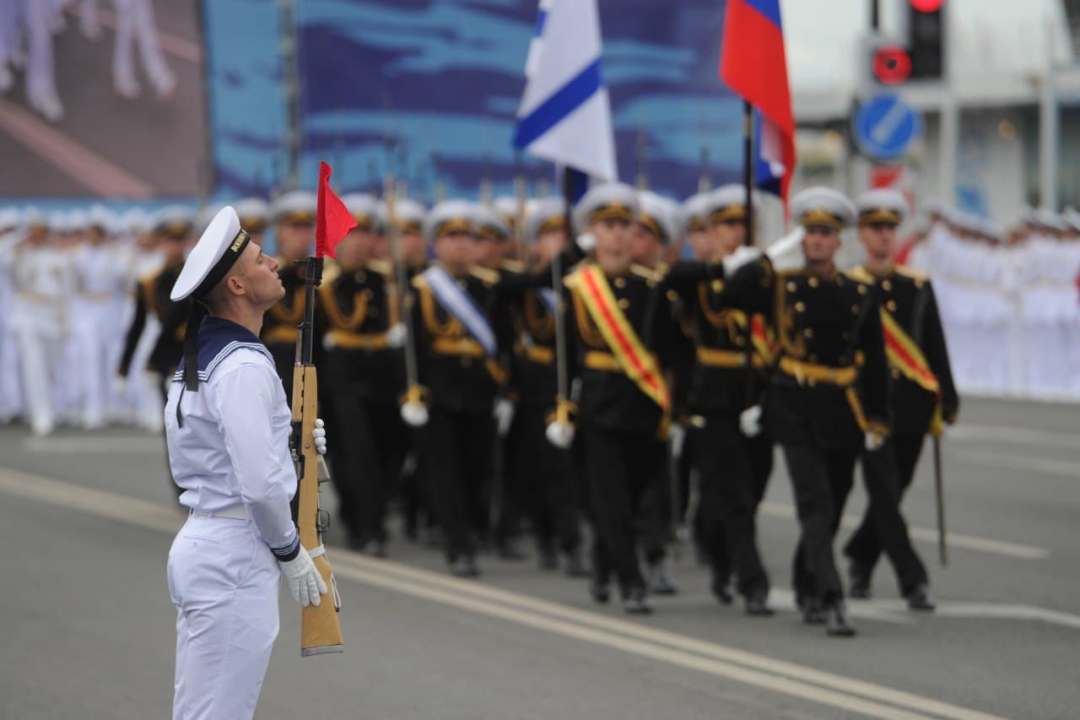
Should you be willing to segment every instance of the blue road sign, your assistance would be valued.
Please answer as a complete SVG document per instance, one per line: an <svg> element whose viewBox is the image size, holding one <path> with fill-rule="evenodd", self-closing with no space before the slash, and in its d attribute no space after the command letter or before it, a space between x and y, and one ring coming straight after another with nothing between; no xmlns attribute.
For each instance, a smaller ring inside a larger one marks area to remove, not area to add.
<svg viewBox="0 0 1080 720"><path fill-rule="evenodd" d="M913 141L920 135L922 128L921 116L912 108L903 102L896 94L882 93L861 104L857 109L852 120L853 132L856 143L863 153L875 159L892 159L903 155Z"/></svg>

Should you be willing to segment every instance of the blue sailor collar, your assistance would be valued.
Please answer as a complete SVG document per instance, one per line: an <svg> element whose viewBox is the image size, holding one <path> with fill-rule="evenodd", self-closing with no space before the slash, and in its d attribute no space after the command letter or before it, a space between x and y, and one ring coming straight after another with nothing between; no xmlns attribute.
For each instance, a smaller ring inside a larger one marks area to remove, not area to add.
<svg viewBox="0 0 1080 720"><path fill-rule="evenodd" d="M260 352L273 363L272 355L258 337L242 326L229 320L209 315L201 323L197 340L197 362L199 382L207 382L215 369L226 357L237 349L246 348ZM182 370L178 370L173 377L173 381L182 381L183 375Z"/></svg>

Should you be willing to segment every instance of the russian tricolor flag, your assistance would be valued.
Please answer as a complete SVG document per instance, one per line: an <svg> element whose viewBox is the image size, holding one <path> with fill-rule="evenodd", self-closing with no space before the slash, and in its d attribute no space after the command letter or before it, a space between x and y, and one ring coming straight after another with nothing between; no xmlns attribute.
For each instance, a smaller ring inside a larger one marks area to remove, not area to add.
<svg viewBox="0 0 1080 720"><path fill-rule="evenodd" d="M727 0L721 55L720 77L732 90L761 112L762 118L755 140L760 156L755 172L756 183L765 189L776 191L786 204L795 164L794 123L779 0Z"/></svg>

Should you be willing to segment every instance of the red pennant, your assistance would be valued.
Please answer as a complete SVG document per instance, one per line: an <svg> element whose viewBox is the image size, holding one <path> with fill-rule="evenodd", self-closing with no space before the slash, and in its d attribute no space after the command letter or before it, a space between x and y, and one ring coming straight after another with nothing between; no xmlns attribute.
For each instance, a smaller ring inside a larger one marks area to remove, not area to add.
<svg viewBox="0 0 1080 720"><path fill-rule="evenodd" d="M317 196L316 237L316 256L321 258L325 256L336 258L336 248L339 243L357 223L339 197L334 193L329 182L332 175L332 168L325 162L320 162L320 177Z"/></svg>

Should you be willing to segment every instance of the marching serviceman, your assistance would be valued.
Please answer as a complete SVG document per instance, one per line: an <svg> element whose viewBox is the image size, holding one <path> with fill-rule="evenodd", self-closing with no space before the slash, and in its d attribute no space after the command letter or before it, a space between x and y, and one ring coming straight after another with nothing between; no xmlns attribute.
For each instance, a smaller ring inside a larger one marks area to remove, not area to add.
<svg viewBox="0 0 1080 720"><path fill-rule="evenodd" d="M894 566L900 588L911 609L929 611L935 608L929 593L927 572L911 544L898 504L912 481L926 434L941 432L941 422L954 423L960 403L953 381L945 338L932 285L924 275L893 265L897 242L896 229L904 220L908 204L899 192L881 188L867 192L858 199L859 237L866 251L866 264L849 272L854 277L876 287L880 299L886 351L892 378L892 432L880 450L865 453L862 459L864 476L870 501L864 519L843 550L850 563L851 597L868 598L873 569L884 548Z"/></svg>
<svg viewBox="0 0 1080 720"><path fill-rule="evenodd" d="M578 503L578 473L570 451L553 446L545 437L547 419L555 409L557 390L555 320L557 298L550 285L526 290L515 305L514 329L515 335L512 383L518 400L508 440L508 457L513 463L512 473L520 483L525 513L531 521L542 569L550 570L558 568L560 552L564 557L566 574L575 578L586 575L581 549ZM537 202L527 215L523 235L530 255L529 266L536 271L549 266L568 246L564 201L556 198L548 198Z"/></svg>
<svg viewBox="0 0 1080 720"><path fill-rule="evenodd" d="M176 484L183 490L179 500L191 513L170 548L167 573L170 596L178 611L173 719L178 720L237 720L253 717L278 628L278 575L284 575L293 598L303 606L318 605L328 589L300 539L289 508L298 484L289 444L293 420L272 357L258 338L264 313L286 294L274 261L248 239L233 208L227 206L214 218L187 259L169 297L190 307L181 368L171 380L165 414L169 462ZM325 453L325 432L317 420L314 441L320 453Z"/></svg>
<svg viewBox="0 0 1080 720"><path fill-rule="evenodd" d="M728 586L732 573L737 577L739 594L743 597L747 615L768 617L773 612L767 605L770 583L757 544L755 519L772 467L773 443L758 421L760 397L765 390L770 362L754 332L764 333L762 318L754 318L741 309L726 306L725 282L697 264L676 265L664 283L678 292L693 315L696 334L695 363L689 395L690 411L698 432L694 461L699 477L702 542L712 569L711 590L725 605L733 601ZM733 183L710 193L707 207L702 208L707 232L695 241L698 256L715 268L744 244L747 212L744 187ZM750 424L740 421L746 411Z"/></svg>
<svg viewBox="0 0 1080 720"><path fill-rule="evenodd" d="M270 218L270 209L265 200L257 197L248 197L237 202L234 207L241 221L242 225L250 235L250 242L263 246L265 232L268 227Z"/></svg>
<svg viewBox="0 0 1080 720"><path fill-rule="evenodd" d="M825 624L829 636L850 636L856 633L847 622L841 581L833 553L833 540L853 481L855 461L863 450L878 450L884 442L889 428L888 375L877 296L872 287L840 272L833 261L842 244L841 233L853 220L854 208L845 196L828 188L814 187L797 194L792 201L792 215L805 229L801 240L805 263L801 268L777 273L755 248L741 248L723 261L728 305L766 316L777 331L778 356L764 404L765 423L782 448L793 487L802 534L794 560L794 586L805 623ZM753 431L759 412L751 408L739 419L745 430Z"/></svg>
<svg viewBox="0 0 1080 720"><path fill-rule="evenodd" d="M365 194L352 194L342 199L357 224L337 246L338 276L321 287L318 309L322 315L323 343L328 384L334 388L334 401L330 403L337 426L348 429L348 442L342 442L335 455L336 463L332 477L338 491L339 509L351 548L384 556L387 533L385 525L387 503L403 458L405 447L404 429L399 416L398 400L404 381L399 349L405 340L405 327L400 321L400 304L391 262L374 258L382 229L376 198Z"/></svg>
<svg viewBox="0 0 1080 720"><path fill-rule="evenodd" d="M657 291L656 273L631 262L630 232L639 210L636 190L628 185L613 183L592 188L579 202L575 213L577 226L587 230L596 242L590 257L563 281L569 293L566 322L570 373L580 384L578 419L584 472L591 499L591 520L595 525L592 592L594 600L603 604L609 600L611 575L615 575L626 613L642 614L651 612L639 556L639 527L647 495L665 473L671 401L664 370L673 330L671 310L665 294ZM558 445L569 448L574 434L571 424L559 418L547 428L548 438Z"/></svg>
<svg viewBox="0 0 1080 720"><path fill-rule="evenodd" d="M147 327L148 317L153 316L159 324L159 333L145 367L157 376L163 402L165 395L167 381L175 369L181 350L186 318L184 308L170 299L170 291L181 270L192 236L194 218L191 210L178 206L164 209L158 217L153 232L158 239L158 248L164 259L162 267L154 274L140 279L136 288L135 312L128 330L118 372L120 377L130 382L129 374L142 336Z"/></svg>
<svg viewBox="0 0 1080 720"><path fill-rule="evenodd" d="M304 293L303 262L308 256L314 241L316 198L312 192L297 190L283 194L273 202L273 216L279 273L286 292L284 298L270 309L263 324L261 338L271 353L284 387L291 388L299 324L304 316Z"/></svg>

